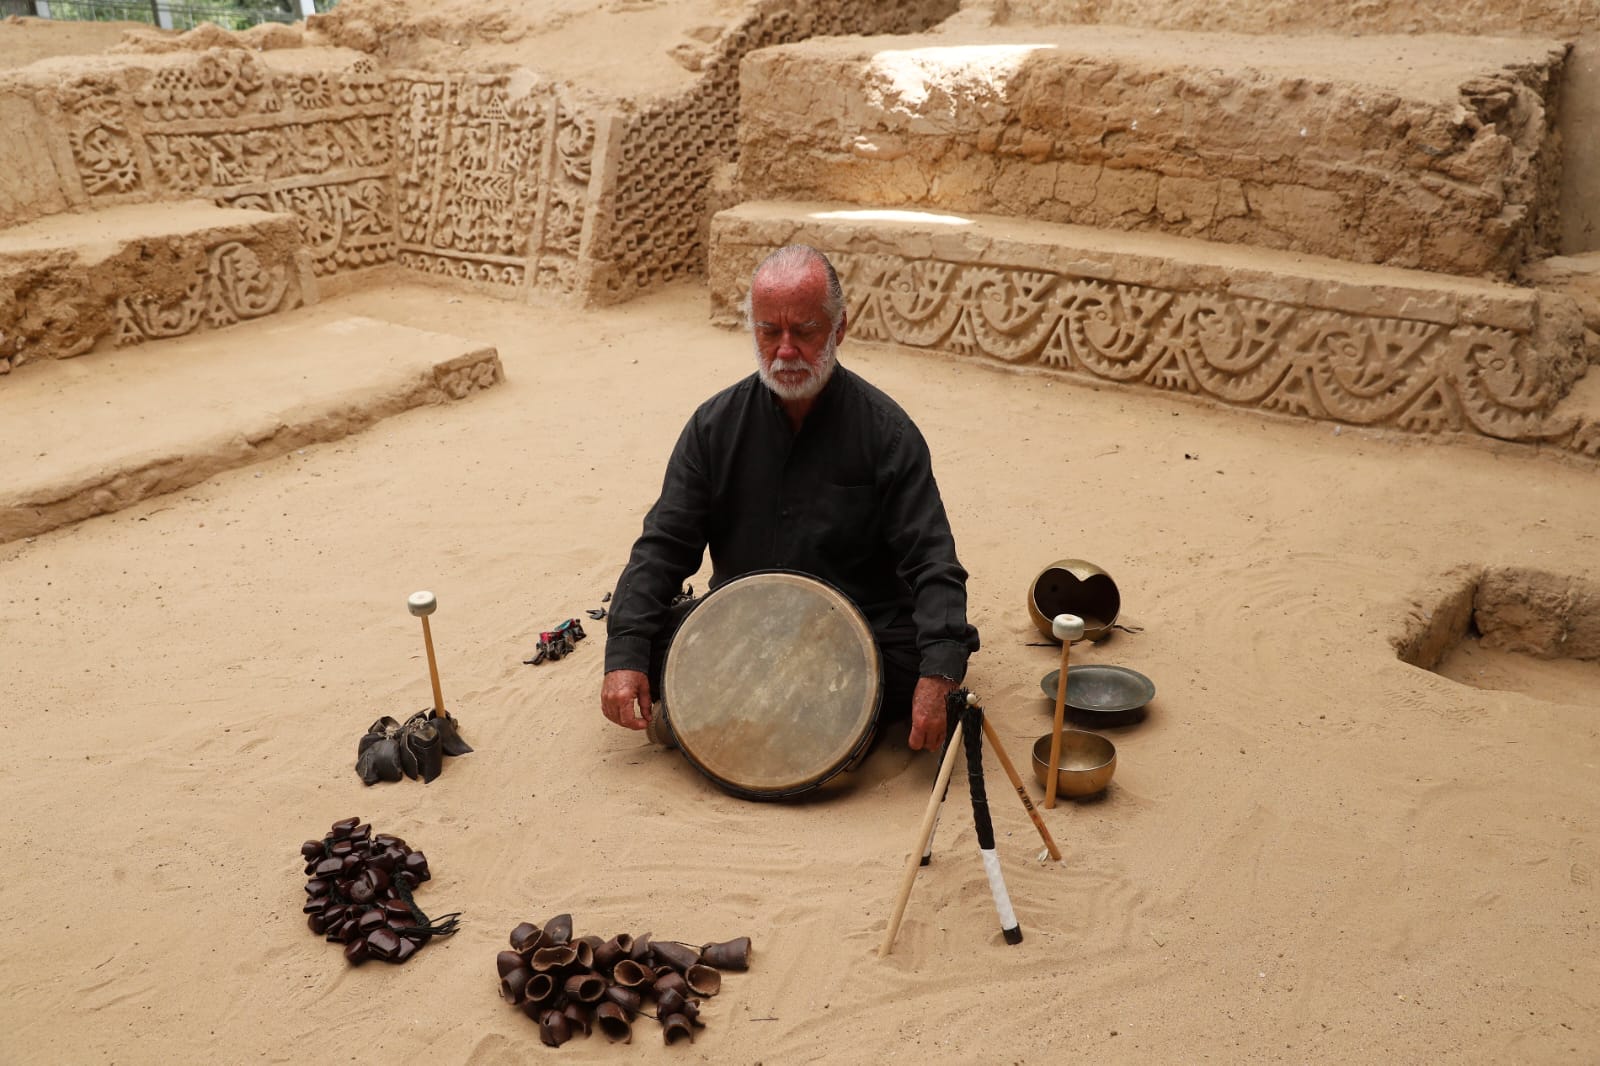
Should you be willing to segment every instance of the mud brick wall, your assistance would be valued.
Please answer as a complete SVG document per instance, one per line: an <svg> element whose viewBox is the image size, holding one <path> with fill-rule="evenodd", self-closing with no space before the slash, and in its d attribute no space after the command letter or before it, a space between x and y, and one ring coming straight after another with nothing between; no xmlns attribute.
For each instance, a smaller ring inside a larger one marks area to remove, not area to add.
<svg viewBox="0 0 1600 1066"><path fill-rule="evenodd" d="M562 293L582 289L579 276L584 224L592 200L591 167L595 146L595 122L566 94L548 86L513 98L507 75L448 75L396 71L389 87L395 103L396 181L401 264L417 271L503 288L519 288L531 284Z"/></svg>
<svg viewBox="0 0 1600 1066"><path fill-rule="evenodd" d="M1120 384L1197 395L1230 405L1426 435L1465 434L1554 447L1600 458L1600 421L1557 413L1557 405L1587 369L1582 315L1571 299L1514 286L1301 260L1280 254L1188 245L1163 238L977 216L956 227L824 204L745 204L715 216L709 284L715 321L732 326L752 269L770 250L790 242L809 243L830 255L845 287L852 337L1035 366Z"/></svg>
<svg viewBox="0 0 1600 1066"><path fill-rule="evenodd" d="M316 293L309 257L298 238L296 218L290 215L219 209L202 202L159 208L109 208L82 244L30 239L39 223L0 233L0 375L30 360L73 357L103 345L127 346L249 320L315 301Z"/></svg>
<svg viewBox="0 0 1600 1066"><path fill-rule="evenodd" d="M412 269L504 290L529 289L592 303L616 302L670 281L704 272L708 190L715 169L736 159L740 59L753 49L821 34L910 32L928 28L955 9L952 0L928 0L887 4L866 0L838 0L804 5L768 0L754 4L707 48L691 89L657 99L612 101L592 92L545 83L515 94L509 75L395 71L389 89L394 105L400 263Z"/></svg>
<svg viewBox="0 0 1600 1066"><path fill-rule="evenodd" d="M1370 33L1536 34L1562 36L1593 31L1600 26L1600 0L1458 0L1450 4L1329 3L1324 0L1170 0L967 0L962 11L1009 25L1091 23L1175 29L1214 30L1247 33L1329 30Z"/></svg>
<svg viewBox="0 0 1600 1066"><path fill-rule="evenodd" d="M320 275L398 260L409 269L511 292L526 289L593 302L613 302L705 269L708 191L715 171L736 159L739 61L752 49L821 34L915 32L932 26L955 10L957 0L820 0L755 0L695 60L699 72L690 89L658 99L626 100L519 74L378 69L371 57L342 48L256 52L230 47L156 55L120 55L35 65L0 82L0 228L64 210L192 198L293 215Z"/></svg>
<svg viewBox="0 0 1600 1066"><path fill-rule="evenodd" d="M1143 230L1458 274L1504 276L1554 243L1559 151L1547 117L1566 47L1554 42L1453 39L1262 38L1224 63L1205 36L1081 27L1017 35L994 31L930 34L912 38L808 42L754 53L744 64L738 183L742 199L820 200L991 213L1128 230ZM1438 70L1421 86L1400 69L1425 62Z"/></svg>
<svg viewBox="0 0 1600 1066"><path fill-rule="evenodd" d="M705 270L708 192L716 167L737 161L741 59L755 49L820 36L858 34L910 34L930 28L957 9L952 0L831 0L803 5L782 0L764 0L714 42L701 65L702 78L692 90L664 100L644 102L621 119L609 164L608 193L598 228L604 262L598 298L618 300L680 277L701 274Z"/></svg>
<svg viewBox="0 0 1600 1066"><path fill-rule="evenodd" d="M56 168L55 154L51 150L54 135L50 122L35 102L35 94L22 86L0 84L0 229L43 215L66 210L70 205L62 189L63 178Z"/></svg>
<svg viewBox="0 0 1600 1066"><path fill-rule="evenodd" d="M45 208L93 209L130 203L202 198L221 205L291 213L320 274L391 260L395 253L390 112L385 80L369 59L352 52L329 50L317 55L318 69L286 65L296 53L262 53L220 48L158 56L91 57L66 66L61 60L24 69L5 87L43 117L56 180L55 196L23 204L0 224L19 222ZM19 145L0 146L0 170L40 169L35 155Z"/></svg>

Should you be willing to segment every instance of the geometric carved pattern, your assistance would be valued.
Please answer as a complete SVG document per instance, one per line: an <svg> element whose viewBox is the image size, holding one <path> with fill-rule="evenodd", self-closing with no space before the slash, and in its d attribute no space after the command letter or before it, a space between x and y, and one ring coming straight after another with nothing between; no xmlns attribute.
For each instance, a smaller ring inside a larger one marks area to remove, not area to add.
<svg viewBox="0 0 1600 1066"><path fill-rule="evenodd" d="M84 191L91 197L132 193L144 184L116 85L108 79L83 79L63 92L62 103L68 119L67 136Z"/></svg>
<svg viewBox="0 0 1600 1066"><path fill-rule="evenodd" d="M1174 292L1153 287L1028 270L874 253L830 252L848 297L853 334L861 339L993 357L1011 363L1034 361L1110 380L1207 395L1228 403L1257 406L1297 415L1430 433L1470 431L1506 440L1555 442L1590 455L1600 446L1600 427L1551 415L1560 391L1542 372L1529 335L1490 326L1447 326L1401 318L1320 310L1215 291Z"/></svg>
<svg viewBox="0 0 1600 1066"><path fill-rule="evenodd" d="M165 303L153 295L121 296L116 307L116 344L122 346L186 334L203 325L214 329L279 311L290 284L286 268L265 266L253 249L238 241L228 241L208 250L205 273L192 279L179 299Z"/></svg>
<svg viewBox="0 0 1600 1066"><path fill-rule="evenodd" d="M216 49L173 57L157 69L134 67L78 79L62 92L65 132L83 192L89 198L145 199L206 198L220 204L295 213L319 274L392 260L398 244L394 230L392 128L386 82L367 58L338 71L274 71L247 49Z"/></svg>
<svg viewBox="0 0 1600 1066"><path fill-rule="evenodd" d="M0 264L0 375L25 362L66 358L86 353L107 338L119 346L184 335L199 329L221 327L293 308L303 302L294 252L287 250L287 225L280 221L239 237L242 228L179 239L124 237L112 254L85 257L67 253Z"/></svg>
<svg viewBox="0 0 1600 1066"><path fill-rule="evenodd" d="M506 75L455 76L409 73L392 79L390 92L398 104L394 115L401 264L441 276L500 285L520 286L532 278L540 287L560 292L574 291L596 134L592 122L565 106L557 92L547 87L513 99Z"/></svg>
<svg viewBox="0 0 1600 1066"><path fill-rule="evenodd" d="M739 24L726 28L699 63L697 84L675 96L649 101L622 119L618 155L601 196L606 203L606 245L592 249L593 258L606 262L606 298L615 301L704 270L707 253L705 225L711 180L718 165L738 161L739 62L749 51L815 36L912 32L930 25L929 12L911 4L889 4L874 0L833 0L825 4L762 4Z"/></svg>
<svg viewBox="0 0 1600 1066"><path fill-rule="evenodd" d="M74 162L73 201L110 203L198 197L221 204L294 213L319 275L394 260L421 271L498 286L525 287L615 301L704 269L708 190L717 167L737 160L738 66L747 51L813 36L925 30L953 5L930 0L887 5L874 0L752 0L694 61L695 84L665 98L608 103L542 80L524 93L503 73L400 71L383 75L370 59L329 58L330 69L281 69L274 56L239 47L172 53L77 78L57 92L62 118L57 134Z"/></svg>

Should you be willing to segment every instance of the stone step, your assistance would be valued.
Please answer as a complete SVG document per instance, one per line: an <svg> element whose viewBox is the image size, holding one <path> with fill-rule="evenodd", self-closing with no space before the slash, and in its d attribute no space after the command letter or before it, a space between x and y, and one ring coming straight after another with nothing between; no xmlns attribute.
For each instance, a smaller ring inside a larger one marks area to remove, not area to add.
<svg viewBox="0 0 1600 1066"><path fill-rule="evenodd" d="M1568 295L1492 282L1181 238L987 216L858 208L852 204L743 203L714 217L709 282L714 320L733 325L754 265L773 248L798 241L827 252L842 276L853 338L974 355L1134 386L1186 392L1231 405L1414 433L1479 435L1600 455L1600 419L1558 409L1587 368L1594 334L1586 335L1578 302Z"/></svg>
<svg viewBox="0 0 1600 1066"><path fill-rule="evenodd" d="M126 346L254 319L316 301L317 292L309 257L302 247L295 217L287 214L218 207L200 200L168 203L135 204L48 216L0 232L0 374L26 362L80 355L97 347Z"/></svg>
<svg viewBox="0 0 1600 1066"><path fill-rule="evenodd" d="M503 379L497 350L480 342L354 316L342 317L316 309L296 312L233 328L155 344L138 353L115 352L23 368L0 391L0 454L10 457L0 493L0 543L40 533L198 483L215 474L316 442L340 438L409 408L460 398Z"/></svg>
<svg viewBox="0 0 1600 1066"><path fill-rule="evenodd" d="M1456 274L1508 277L1523 259L1557 246L1560 142L1554 131L1554 99L1568 45L1549 39L1448 36L1251 36L1083 25L971 27L915 36L813 40L754 53L742 67L738 192L743 200L847 201L872 206L976 212L1192 237Z"/></svg>

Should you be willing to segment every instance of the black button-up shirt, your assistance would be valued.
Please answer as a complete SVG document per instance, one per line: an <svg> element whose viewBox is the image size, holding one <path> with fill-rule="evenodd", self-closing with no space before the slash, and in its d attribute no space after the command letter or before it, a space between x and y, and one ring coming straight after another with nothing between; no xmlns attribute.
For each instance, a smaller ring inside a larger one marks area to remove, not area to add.
<svg viewBox="0 0 1600 1066"><path fill-rule="evenodd" d="M796 432L776 396L753 374L709 399L691 416L670 457L660 497L649 513L610 604L605 668L646 671L672 597L697 570L708 546L714 568L710 589L755 570L783 569L815 575L836 587L856 603L883 646L914 644L921 676L963 677L968 656L978 648L978 633L966 620L966 572L957 559L952 532L932 472L928 445L906 412L887 395L839 365Z"/></svg>

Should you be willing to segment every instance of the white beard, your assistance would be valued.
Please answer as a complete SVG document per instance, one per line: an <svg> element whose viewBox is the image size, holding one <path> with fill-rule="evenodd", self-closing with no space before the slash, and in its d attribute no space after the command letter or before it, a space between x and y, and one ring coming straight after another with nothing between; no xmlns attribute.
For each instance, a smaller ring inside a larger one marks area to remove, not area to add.
<svg viewBox="0 0 1600 1066"><path fill-rule="evenodd" d="M784 360L774 360L769 364L764 362L758 343L755 348L759 377L763 384L784 401L804 401L814 399L828 383L836 366L837 339L832 334L821 353L817 364L813 366L800 359ZM782 384L775 375L784 371L805 371L808 376L801 382L791 385Z"/></svg>

